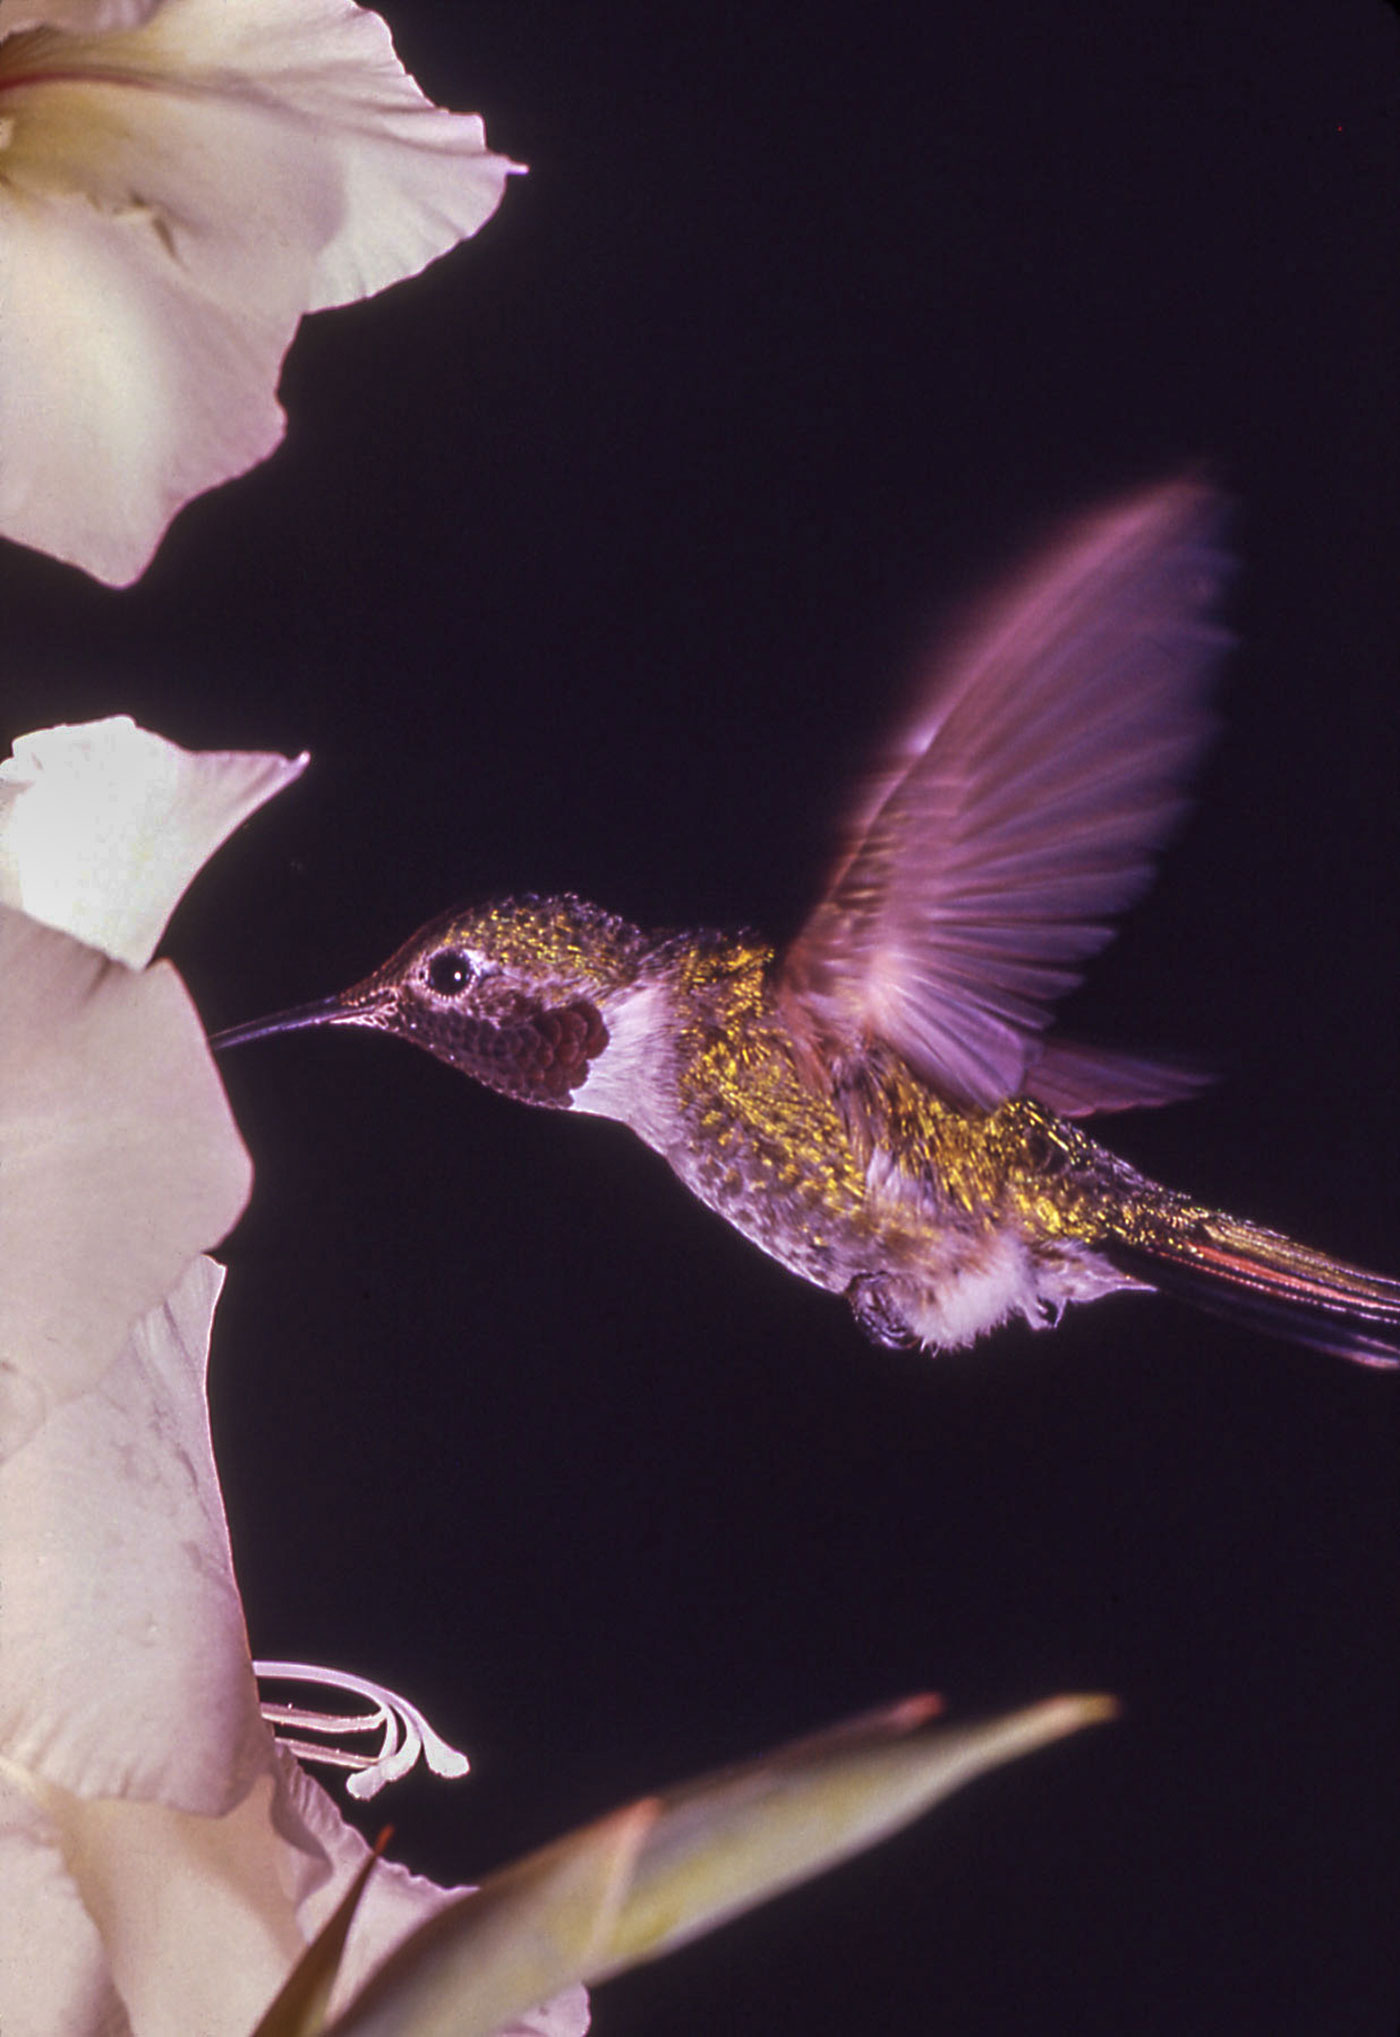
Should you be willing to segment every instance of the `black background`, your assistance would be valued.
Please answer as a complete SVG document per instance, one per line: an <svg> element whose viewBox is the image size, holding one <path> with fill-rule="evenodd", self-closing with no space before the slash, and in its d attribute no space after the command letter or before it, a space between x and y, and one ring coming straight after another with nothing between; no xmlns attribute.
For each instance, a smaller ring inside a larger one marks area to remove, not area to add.
<svg viewBox="0 0 1400 2037"><path fill-rule="evenodd" d="M1001 0L976 8L427 4L394 7L399 50L435 98L486 114L491 141L532 166L479 239L410 286L306 326L285 370L289 442L262 470L186 511L141 587L119 596L11 548L1 562L10 730L122 710L190 746L312 749L314 766L203 875L167 939L211 1027L342 988L447 904L500 891L573 888L643 923L796 926L816 893L845 785L934 636L936 622L1067 511L1203 458L1236 498L1238 650L1222 688L1226 728L1158 886L1071 1004L1076 1031L1197 1053L1226 1077L1197 1103L1108 1125L1107 1140L1152 1173L1365 1263L1396 1268L1395 932L1400 28L1381 0L1212 0L1164 9ZM882 1852L597 1997L605 2037L888 2031L1390 2035L1400 2005L1396 1451L1400 1382L1149 1300L1121 1299L936 1360L867 1347L840 1305L786 1276L697 1206L617 1127L509 1105L395 1045L342 1032L250 1047L225 1072L260 1178L235 1237L214 1354L215 1426L255 1652L343 1663L405 1689L475 1757L466 1784L408 1783L363 1816L424 1872L465 1879L626 1798L914 1689L939 1687L960 1716L1073 1688L1117 1691L1125 1719L983 1782Z"/></svg>

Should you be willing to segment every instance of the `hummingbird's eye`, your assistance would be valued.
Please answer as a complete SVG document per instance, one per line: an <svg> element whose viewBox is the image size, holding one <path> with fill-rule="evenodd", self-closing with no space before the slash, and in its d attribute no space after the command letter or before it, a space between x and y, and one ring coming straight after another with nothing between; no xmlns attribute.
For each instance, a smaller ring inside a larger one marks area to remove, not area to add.
<svg viewBox="0 0 1400 2037"><path fill-rule="evenodd" d="M460 994L470 983L475 972L471 960L462 952L455 950L442 950L433 956L427 966L426 975L429 986L438 995L448 997Z"/></svg>

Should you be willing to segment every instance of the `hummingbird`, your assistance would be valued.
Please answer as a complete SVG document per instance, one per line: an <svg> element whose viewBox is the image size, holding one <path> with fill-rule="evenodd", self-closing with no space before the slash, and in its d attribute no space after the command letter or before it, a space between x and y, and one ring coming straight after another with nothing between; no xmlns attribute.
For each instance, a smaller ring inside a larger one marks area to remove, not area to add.
<svg viewBox="0 0 1400 2037"><path fill-rule="evenodd" d="M1059 1322L1066 1306L1122 1290L1163 1290L1314 1347L1374 1365L1400 1364L1400 1285L1156 1184L1089 1136L1083 1119L1189 1096L1204 1079L1168 1061L1076 1042L1050 1031L1053 1008L1146 885L1212 727L1209 686L1230 639L1217 616L1230 561L1219 540L1220 498L1196 478L1173 478L1084 516L964 620L928 673L894 742L858 788L826 893L783 951L749 933L645 931L575 896L517 898L450 910L426 924L375 972L338 995L218 1033L215 1048L306 1027L359 1026L395 1035L510 1098L619 1120L655 1149L692 1193L793 1274L846 1299L862 1332L881 1345L958 1349L1016 1316L1038 1329Z"/></svg>

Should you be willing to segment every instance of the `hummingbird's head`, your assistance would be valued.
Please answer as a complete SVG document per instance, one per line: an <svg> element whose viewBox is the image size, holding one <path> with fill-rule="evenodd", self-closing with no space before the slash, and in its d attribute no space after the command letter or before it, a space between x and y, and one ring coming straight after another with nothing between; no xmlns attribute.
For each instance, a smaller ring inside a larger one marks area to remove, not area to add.
<svg viewBox="0 0 1400 2037"><path fill-rule="evenodd" d="M634 989L652 945L635 928L572 896L548 899L530 897L451 911L428 923L371 975L335 997L219 1034L212 1043L218 1048L275 1032L322 1025L357 1025L397 1034L502 1093L542 1105L567 1106L609 1041L608 1013Z"/></svg>

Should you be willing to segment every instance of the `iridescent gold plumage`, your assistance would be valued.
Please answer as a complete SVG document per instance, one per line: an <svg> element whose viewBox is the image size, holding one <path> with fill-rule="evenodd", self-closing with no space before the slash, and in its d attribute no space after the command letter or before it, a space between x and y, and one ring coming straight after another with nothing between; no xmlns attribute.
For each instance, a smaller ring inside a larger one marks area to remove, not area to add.
<svg viewBox="0 0 1400 2037"><path fill-rule="evenodd" d="M1138 1237L1153 1202L1153 1187L1073 1125L1029 1098L1012 1099L990 1112L945 1101L892 1052L873 1052L862 1067L859 1106L844 1101L825 1066L799 1051L774 990L780 960L766 944L710 938L685 952L675 964L675 1092L684 1134L667 1157L695 1193L795 1271L842 1292L861 1271L914 1269L956 1244L966 1254L1012 1225L1033 1253ZM1208 1213L1182 1201L1179 1216L1185 1226Z"/></svg>
<svg viewBox="0 0 1400 2037"><path fill-rule="evenodd" d="M1106 1231L1105 1205L1113 1178L1124 1169L1076 1127L1028 1098L1011 1099L991 1113L946 1102L893 1053L874 1056L864 1073L863 1136L856 1135L832 1085L814 1077L810 1061L798 1052L772 990L778 959L771 946L745 940L691 950L677 968L677 1099L701 1143L723 1149L740 1137L758 1152L772 1152L775 1181L785 1186L809 1185L825 1210L848 1221L876 1223L868 1172L872 1150L898 1156L900 1174L944 1217L995 1221L1013 1213L1040 1237L1093 1241Z"/></svg>

